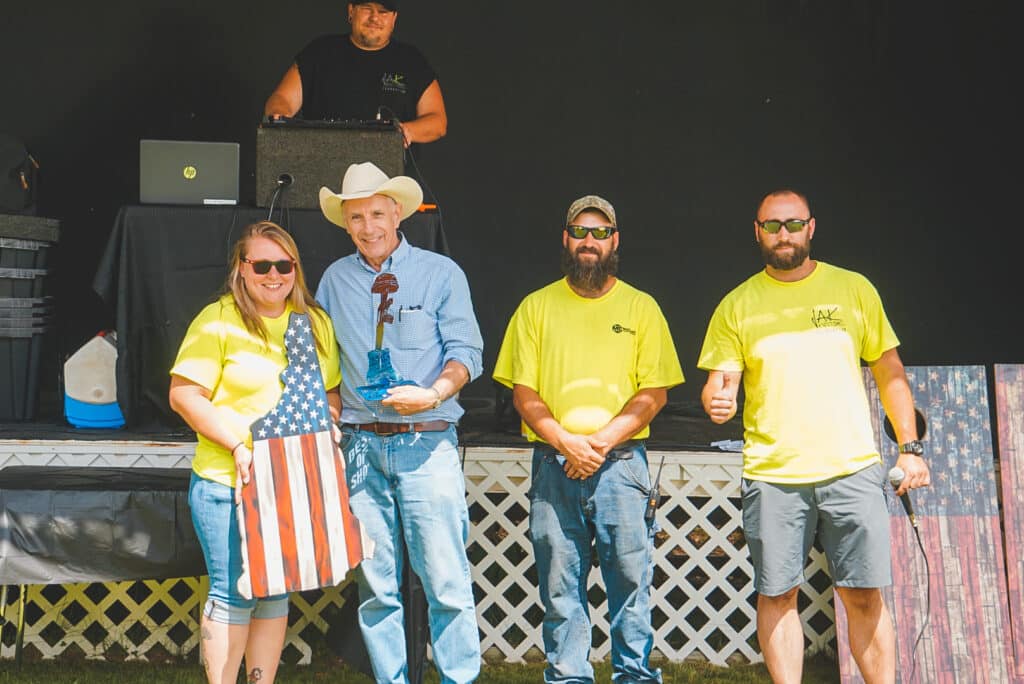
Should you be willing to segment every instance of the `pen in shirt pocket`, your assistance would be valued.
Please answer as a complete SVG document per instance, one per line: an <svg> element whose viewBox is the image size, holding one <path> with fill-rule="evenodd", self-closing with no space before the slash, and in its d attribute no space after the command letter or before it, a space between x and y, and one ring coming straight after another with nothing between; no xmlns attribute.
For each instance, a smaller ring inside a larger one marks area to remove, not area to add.
<svg viewBox="0 0 1024 684"><path fill-rule="evenodd" d="M403 313L409 313L414 311L418 311L422 310L421 304L416 306L412 306L408 307L400 306L399 311L399 322L401 322Z"/></svg>

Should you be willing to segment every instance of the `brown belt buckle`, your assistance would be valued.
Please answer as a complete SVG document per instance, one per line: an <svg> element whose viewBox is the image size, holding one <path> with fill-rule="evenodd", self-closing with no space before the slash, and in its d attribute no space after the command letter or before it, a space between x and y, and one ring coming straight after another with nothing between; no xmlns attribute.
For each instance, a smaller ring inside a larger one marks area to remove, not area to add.
<svg viewBox="0 0 1024 684"><path fill-rule="evenodd" d="M378 423L374 423L374 432L379 436L389 436L413 431L413 425L397 423L376 422Z"/></svg>

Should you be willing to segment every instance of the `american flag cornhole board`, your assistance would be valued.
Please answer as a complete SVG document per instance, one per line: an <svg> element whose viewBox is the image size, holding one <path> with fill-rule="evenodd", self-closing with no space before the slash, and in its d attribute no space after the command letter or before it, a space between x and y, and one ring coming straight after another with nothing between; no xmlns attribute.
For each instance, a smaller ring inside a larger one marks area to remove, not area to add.
<svg viewBox="0 0 1024 684"><path fill-rule="evenodd" d="M925 565L904 509L894 495L888 499L892 536L893 586L883 592L895 622L897 649L897 682L921 684L1011 682L1010 627L1003 548L997 503L986 374L983 366L925 366L906 368L917 406L924 412L928 422L925 446L932 477L932 487L913 491L912 498L923 543L931 565L927 583ZM863 682L848 646L847 616L836 594L835 608L841 682ZM896 462L897 448L882 432L884 413L870 371L865 370L876 438L887 471ZM928 582L932 585L930 618L914 658L913 645L924 622Z"/></svg>
<svg viewBox="0 0 1024 684"><path fill-rule="evenodd" d="M253 423L253 468L249 484L243 487L238 512L242 540L243 574L238 587L243 596L261 598L285 593L338 585L350 569L372 554L373 544L350 509L343 460L331 434L331 421L314 339L307 315L292 312L285 339L288 363L281 376L284 386L280 401L267 415Z"/></svg>
<svg viewBox="0 0 1024 684"><path fill-rule="evenodd" d="M1006 542L1009 610L1012 629L1006 635L1013 653L1013 676L1015 682L1024 682L1024 585L1024 506L1019 498L1024 494L1024 365L995 365L996 416L1002 493L1003 517Z"/></svg>

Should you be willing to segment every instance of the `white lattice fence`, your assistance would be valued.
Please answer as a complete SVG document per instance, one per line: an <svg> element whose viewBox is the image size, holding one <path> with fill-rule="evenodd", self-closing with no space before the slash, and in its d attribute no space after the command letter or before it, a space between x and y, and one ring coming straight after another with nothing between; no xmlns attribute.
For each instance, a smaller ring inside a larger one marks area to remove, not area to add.
<svg viewBox="0 0 1024 684"><path fill-rule="evenodd" d="M741 528L740 493L741 460L739 454L667 452L660 485L664 495L656 519L660 530L656 533L652 606L656 652L673 662L695 657L722 665L760 660L755 633L756 628L752 571ZM473 448L466 460L466 478L472 518L469 552L474 569L479 620L486 659L516 662L544 657L540 629L542 615L528 530L529 449ZM809 580L802 588L799 602L809 653L828 648L835 635L831 584L821 552L813 551L806 570ZM599 660L610 656L610 645L606 595L599 571L591 573L588 592L595 634L592 658ZM654 472L662 453L651 451L648 458Z"/></svg>
<svg viewBox="0 0 1024 684"><path fill-rule="evenodd" d="M728 453L666 452L661 488L664 495L657 515L652 600L656 655L675 661L698 657L720 665L761 660L756 647L752 573L741 529L739 506L740 456ZM531 452L527 449L473 447L466 450L466 483L472 523L469 548L483 648L488 661L519 662L543 658L540 628L542 617L527 521ZM91 657L150 658L193 655L196 647L198 607L205 596L205 577L178 580L28 587L24 642L28 653L49 658L73 651ZM187 445L142 445L135 451L128 445L78 445L71 451L47 447L41 451L21 444L10 452L0 449L0 465L48 463L52 465L188 466ZM294 595L285 658L292 663L309 663L316 645L322 642L330 620L345 603L340 588ZM799 602L809 653L828 648L835 635L831 585L821 552L811 554ZM591 574L589 592L594 627L593 659L605 659L610 653L605 592L599 571ZM5 626L0 657L13 657L13 624ZM16 620L13 590L5 619ZM652 451L649 460L654 471L662 454Z"/></svg>
<svg viewBox="0 0 1024 684"><path fill-rule="evenodd" d="M159 653L173 655L191 652L198 644L197 602L205 587L205 578L185 578L172 580L105 583L80 583L60 585L33 585L26 588L25 645L45 659L67 653L96 658L117 656L132 659ZM13 655L13 634L5 634L4 655Z"/></svg>
<svg viewBox="0 0 1024 684"><path fill-rule="evenodd" d="M528 531L528 491L530 483L531 451L521 449L473 448L471 457L465 459L466 486L472 524L468 554L473 571L478 620L481 630L481 646L486 660L519 662L544 658L539 626L543 618Z"/></svg>
<svg viewBox="0 0 1024 684"><path fill-rule="evenodd" d="M135 660L159 660L197 655L199 608L205 600L208 579L204 577L152 581L31 585L26 588L24 648L32 657L49 658L72 655L96 658ZM336 612L345 604L342 592L347 583L338 587L292 595L284 658L289 663L310 664L315 644L322 643L328 628L325 614ZM9 592L6 616L10 623L4 629L3 642L0 646L0 658L13 658L14 652L17 589Z"/></svg>
<svg viewBox="0 0 1024 684"><path fill-rule="evenodd" d="M20 466L117 467L126 468L135 467L190 468L192 455L195 449L195 443L55 440L40 441L26 440L0 440L0 467Z"/></svg>

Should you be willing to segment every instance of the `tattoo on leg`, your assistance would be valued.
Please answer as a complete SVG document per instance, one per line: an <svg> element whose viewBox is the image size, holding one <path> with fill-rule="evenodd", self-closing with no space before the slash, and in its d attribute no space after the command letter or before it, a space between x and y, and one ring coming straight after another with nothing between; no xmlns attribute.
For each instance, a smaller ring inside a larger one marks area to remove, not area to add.
<svg viewBox="0 0 1024 684"><path fill-rule="evenodd" d="M203 625L201 628L201 642L199 648L199 652L200 662L205 671L209 673L210 666L206 654L207 642L212 641L213 637L212 633L207 626Z"/></svg>
<svg viewBox="0 0 1024 684"><path fill-rule="evenodd" d="M261 668L255 668L248 674L247 684L253 684L263 679L263 674Z"/></svg>

